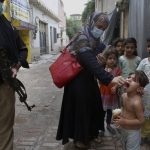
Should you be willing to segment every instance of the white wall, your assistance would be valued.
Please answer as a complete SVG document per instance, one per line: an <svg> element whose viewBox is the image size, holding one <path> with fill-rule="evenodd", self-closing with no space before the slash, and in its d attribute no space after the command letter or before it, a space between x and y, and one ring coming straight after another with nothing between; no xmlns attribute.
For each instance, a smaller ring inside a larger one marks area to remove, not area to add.
<svg viewBox="0 0 150 150"><path fill-rule="evenodd" d="M50 30L50 26L54 27L58 30L56 31L60 30L58 28L58 22L57 22L48 16L42 13L44 12L41 11L37 8L32 5L30 5L32 11L31 15L32 13L32 19L33 17L32 22L35 26L37 21L38 25L37 23L38 26L36 35L36 39L33 39L31 36L31 56L32 60L35 58L40 57L40 46L39 31L39 20L47 24L45 25L47 26L46 28L47 32L45 33L47 33L46 37L47 41L47 45L48 51L49 52L51 51L50 46L51 48ZM59 42L55 43L57 44L53 44L54 51L55 49L56 51L59 47Z"/></svg>
<svg viewBox="0 0 150 150"><path fill-rule="evenodd" d="M68 38L66 34L66 15L64 10L64 6L62 0L59 0L59 8L58 15L60 19L59 26L60 30L60 34L62 29L63 29L62 36L63 37L59 38L61 46L63 47L66 46L67 42L68 44ZM62 44L61 42L62 39Z"/></svg>
<svg viewBox="0 0 150 150"><path fill-rule="evenodd" d="M45 5L47 7L51 9L54 13L54 14L58 15L58 4L59 0L41 0Z"/></svg>

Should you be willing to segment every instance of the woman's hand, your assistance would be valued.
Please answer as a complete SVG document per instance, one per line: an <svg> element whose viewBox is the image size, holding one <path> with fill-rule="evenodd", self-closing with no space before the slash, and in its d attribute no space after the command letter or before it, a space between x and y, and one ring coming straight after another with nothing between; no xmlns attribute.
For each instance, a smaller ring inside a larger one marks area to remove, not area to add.
<svg viewBox="0 0 150 150"><path fill-rule="evenodd" d="M20 62L17 62L19 63L15 65L11 68L12 74L12 78L16 78L18 71L21 66Z"/></svg>
<svg viewBox="0 0 150 150"><path fill-rule="evenodd" d="M106 60L102 53L100 53L95 57L97 57L98 63L102 64L103 66L106 62Z"/></svg>
<svg viewBox="0 0 150 150"><path fill-rule="evenodd" d="M105 68L105 71L110 72L113 70L110 68Z"/></svg>
<svg viewBox="0 0 150 150"><path fill-rule="evenodd" d="M117 76L116 78L115 76L111 82L113 84L118 84L116 85L121 86L125 84L126 80L121 76Z"/></svg>
<svg viewBox="0 0 150 150"><path fill-rule="evenodd" d="M15 68L11 68L12 74L12 78L16 78L18 70Z"/></svg>

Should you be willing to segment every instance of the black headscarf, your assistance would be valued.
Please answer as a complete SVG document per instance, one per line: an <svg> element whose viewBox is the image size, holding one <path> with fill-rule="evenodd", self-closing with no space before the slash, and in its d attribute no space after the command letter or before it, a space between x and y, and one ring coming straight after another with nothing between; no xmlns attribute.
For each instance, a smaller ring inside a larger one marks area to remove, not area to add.
<svg viewBox="0 0 150 150"><path fill-rule="evenodd" d="M18 56L19 54L16 42L16 38L17 38L14 31L13 27L12 27L10 22L6 19L4 15L0 15L0 47L6 49L8 54L7 53L8 57L12 63L17 63L18 61Z"/></svg>

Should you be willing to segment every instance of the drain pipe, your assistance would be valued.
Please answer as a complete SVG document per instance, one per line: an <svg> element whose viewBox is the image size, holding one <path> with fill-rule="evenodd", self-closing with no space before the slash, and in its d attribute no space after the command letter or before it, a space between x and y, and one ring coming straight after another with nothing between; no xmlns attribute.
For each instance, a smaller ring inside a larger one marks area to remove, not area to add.
<svg viewBox="0 0 150 150"><path fill-rule="evenodd" d="M124 11L121 11L121 17L120 30L120 37L123 38L124 38Z"/></svg>

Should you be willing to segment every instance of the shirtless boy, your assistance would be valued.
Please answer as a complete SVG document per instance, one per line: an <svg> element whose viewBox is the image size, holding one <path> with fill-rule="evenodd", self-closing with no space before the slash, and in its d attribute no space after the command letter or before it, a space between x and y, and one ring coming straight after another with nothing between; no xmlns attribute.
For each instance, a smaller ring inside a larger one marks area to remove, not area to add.
<svg viewBox="0 0 150 150"><path fill-rule="evenodd" d="M144 121L144 111L142 101L142 96L144 87L148 84L149 81L147 77L143 71L135 71L135 73L130 75L127 80L126 89L126 93L123 94L122 97L123 100L122 109L121 115L114 119L116 126L120 128L121 136L121 140L123 145L123 149L126 150L140 150L140 143L141 139L140 130L142 125Z"/></svg>

